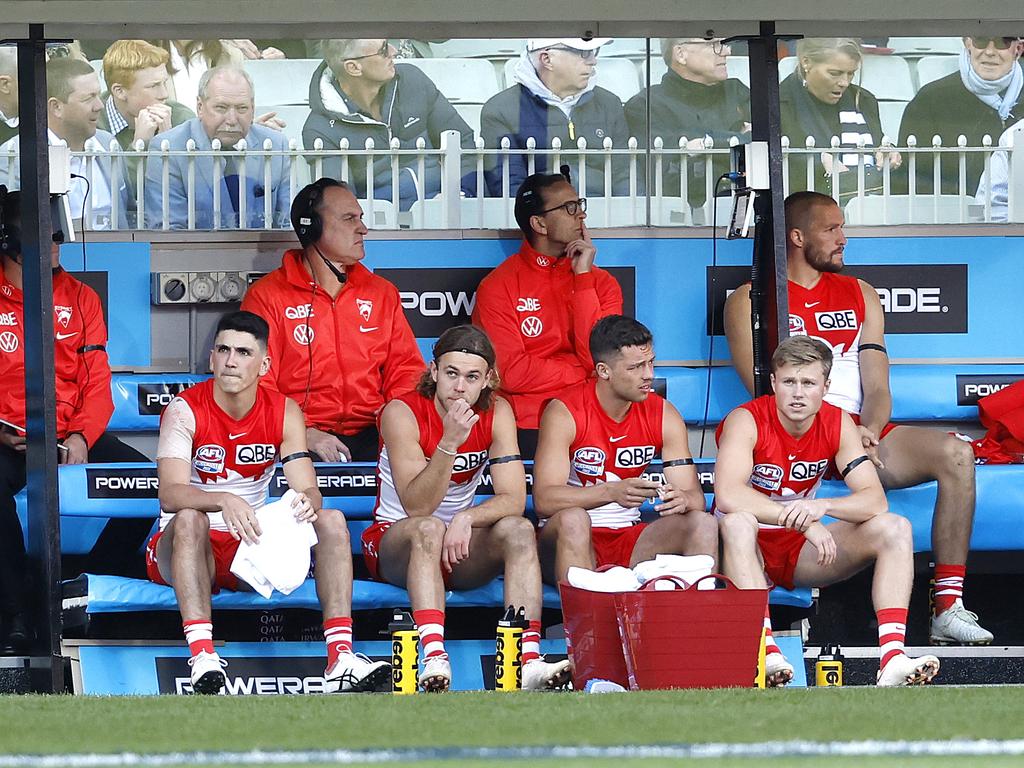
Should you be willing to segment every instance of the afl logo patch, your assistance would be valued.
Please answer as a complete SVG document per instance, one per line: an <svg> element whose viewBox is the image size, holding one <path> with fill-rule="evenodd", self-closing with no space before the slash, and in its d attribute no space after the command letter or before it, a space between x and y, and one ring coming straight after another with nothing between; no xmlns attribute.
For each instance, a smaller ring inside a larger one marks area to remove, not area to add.
<svg viewBox="0 0 1024 768"><path fill-rule="evenodd" d="M789 317L789 331L790 335L806 335L804 320L801 316L790 314Z"/></svg>
<svg viewBox="0 0 1024 768"><path fill-rule="evenodd" d="M772 464L758 464L753 467L750 480L751 484L756 487L771 491L777 491L780 487L783 476L783 470L780 466Z"/></svg>
<svg viewBox="0 0 1024 768"><path fill-rule="evenodd" d="M593 477L598 477L604 474L604 467L606 456L604 451L595 447L582 447L575 452L572 462L573 468L578 474Z"/></svg>
<svg viewBox="0 0 1024 768"><path fill-rule="evenodd" d="M196 450L193 464L197 472L208 474L221 474L224 470L226 451L222 446L214 444L205 444Z"/></svg>

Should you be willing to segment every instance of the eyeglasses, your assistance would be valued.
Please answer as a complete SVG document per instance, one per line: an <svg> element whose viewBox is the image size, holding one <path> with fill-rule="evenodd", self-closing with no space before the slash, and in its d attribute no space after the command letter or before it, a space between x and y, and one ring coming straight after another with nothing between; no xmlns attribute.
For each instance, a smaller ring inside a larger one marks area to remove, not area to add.
<svg viewBox="0 0 1024 768"><path fill-rule="evenodd" d="M569 216L574 216L579 212L586 212L587 206L587 198L581 198L577 200L570 200L551 208L540 211L537 215L542 215L562 208Z"/></svg>
<svg viewBox="0 0 1024 768"><path fill-rule="evenodd" d="M381 48L372 53L359 56L354 56L346 57L345 60L358 60L378 56L385 58L392 56L390 41L385 40Z"/></svg>
<svg viewBox="0 0 1024 768"><path fill-rule="evenodd" d="M731 51L731 45L725 42L721 39L714 39L712 40L688 40L680 41L675 44L680 45L703 46L711 46L712 51L716 56L720 56L728 50Z"/></svg>
<svg viewBox="0 0 1024 768"><path fill-rule="evenodd" d="M1013 44L1017 42L1017 38L1011 37L970 37L973 47L983 50L987 48L991 42L994 46L996 50L1008 50Z"/></svg>
<svg viewBox="0 0 1024 768"><path fill-rule="evenodd" d="M544 50L556 50L571 53L583 60L595 60L597 59L600 48L585 50L575 48L567 46L554 46Z"/></svg>

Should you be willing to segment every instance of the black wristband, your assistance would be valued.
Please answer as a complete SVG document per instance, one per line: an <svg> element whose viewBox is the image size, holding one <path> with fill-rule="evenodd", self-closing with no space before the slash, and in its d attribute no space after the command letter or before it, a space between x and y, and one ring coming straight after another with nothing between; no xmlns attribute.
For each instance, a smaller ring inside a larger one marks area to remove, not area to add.
<svg viewBox="0 0 1024 768"><path fill-rule="evenodd" d="M489 464L493 466L494 465L508 463L518 461L522 461L522 456L519 454L513 454L495 458L489 460Z"/></svg>
<svg viewBox="0 0 1024 768"><path fill-rule="evenodd" d="M77 349L77 354L84 354L91 351L106 351L105 345L95 344L91 344L82 346Z"/></svg>
<svg viewBox="0 0 1024 768"><path fill-rule="evenodd" d="M695 463L693 458L680 458L682 459L677 459L663 462L663 468L667 468L679 466L685 466L694 465Z"/></svg>
<svg viewBox="0 0 1024 768"><path fill-rule="evenodd" d="M865 454L856 458L849 463L841 473L841 477L845 479L849 473L853 471L857 467L864 462L869 460L868 456Z"/></svg>
<svg viewBox="0 0 1024 768"><path fill-rule="evenodd" d="M301 452L296 452L288 455L284 457L280 460L282 465L291 461L306 458L312 460L312 454L308 451L303 451Z"/></svg>
<svg viewBox="0 0 1024 768"><path fill-rule="evenodd" d="M871 350L879 351L887 355L887 349L883 346L879 344L869 343L859 344L858 351L861 352Z"/></svg>

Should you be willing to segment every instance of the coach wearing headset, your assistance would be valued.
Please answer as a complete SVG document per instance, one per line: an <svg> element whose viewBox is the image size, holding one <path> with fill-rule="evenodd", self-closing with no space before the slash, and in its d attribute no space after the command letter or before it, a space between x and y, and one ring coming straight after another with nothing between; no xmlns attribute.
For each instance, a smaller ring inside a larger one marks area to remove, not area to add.
<svg viewBox="0 0 1024 768"><path fill-rule="evenodd" d="M0 654L22 653L28 648L29 630L25 614L25 580L26 562L23 533L16 509L15 496L26 484L26 407L24 353L24 317L20 194L0 185L0 251L2 266L0 277L0 415L0 533ZM95 291L59 268L57 242L52 245L54 362L56 381L56 416L60 463L148 461L147 457L105 432L113 407L111 392L111 373L105 349L107 336L102 305ZM105 572L131 561L147 535L151 521L119 521L103 532L88 566ZM63 241L60 233L53 239Z"/></svg>
<svg viewBox="0 0 1024 768"><path fill-rule="evenodd" d="M291 204L291 221L302 248L285 251L281 267L260 279L248 290L241 307L265 318L270 326L269 354L272 368L262 382L297 401L306 416L308 448L324 461L376 461L378 450L377 414L387 401L412 389L425 366L412 331L404 315L396 286L363 267L364 238L368 231L357 198L345 183L323 177L302 189Z"/></svg>

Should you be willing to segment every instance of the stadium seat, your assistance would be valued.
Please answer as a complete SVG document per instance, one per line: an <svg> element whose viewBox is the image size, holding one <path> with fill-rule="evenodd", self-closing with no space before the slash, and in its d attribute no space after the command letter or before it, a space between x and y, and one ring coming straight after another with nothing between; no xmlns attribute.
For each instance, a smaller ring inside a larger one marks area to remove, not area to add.
<svg viewBox="0 0 1024 768"><path fill-rule="evenodd" d="M750 81L749 58L746 56L736 56L727 56L727 73L730 78L735 78L740 80L749 87Z"/></svg>
<svg viewBox="0 0 1024 768"><path fill-rule="evenodd" d="M853 81L867 90L879 100L893 100L908 101L914 97L915 90L908 61L899 57L868 54L863 57L861 68ZM797 56L789 56L779 61L779 69L780 81L796 70Z"/></svg>
<svg viewBox="0 0 1024 768"><path fill-rule="evenodd" d="M958 55L963 48L962 38L956 37L890 37L886 45L894 54L909 57L930 55L931 54Z"/></svg>
<svg viewBox="0 0 1024 768"><path fill-rule="evenodd" d="M260 115L272 111L277 113L277 117L285 122L286 126L282 132L288 141L294 139L297 148L303 148L302 137L302 132L305 122L311 111L307 105L288 105L267 104L256 107L256 114Z"/></svg>
<svg viewBox="0 0 1024 768"><path fill-rule="evenodd" d="M959 223L971 221L973 215L971 207L974 203L974 197L954 195L915 195L912 206L909 195L891 195L887 197L878 195L860 198L855 196L845 207L846 221L848 225L868 224L910 224Z"/></svg>
<svg viewBox="0 0 1024 768"><path fill-rule="evenodd" d="M480 136L480 117L483 104L456 103L454 106L459 115L465 120L476 136Z"/></svg>
<svg viewBox="0 0 1024 768"><path fill-rule="evenodd" d="M600 48L600 59L611 58L625 58L642 62L647 56L647 40L643 38L614 38L611 42L604 45ZM652 53L656 56L658 55L660 42L658 38L651 40Z"/></svg>
<svg viewBox="0 0 1024 768"><path fill-rule="evenodd" d="M518 57L525 48L526 41L522 39L450 39L440 42L434 42L430 44L435 58L482 58L492 60L514 58Z"/></svg>
<svg viewBox="0 0 1024 768"><path fill-rule="evenodd" d="M279 59L277 60L244 60L243 67L252 78L257 103L271 105L308 105L309 86L315 70L322 63L322 59Z"/></svg>
<svg viewBox="0 0 1024 768"><path fill-rule="evenodd" d="M880 101L878 105L883 134L891 140L893 144L897 143L899 136L899 131L900 123L908 102L902 101Z"/></svg>
<svg viewBox="0 0 1024 768"><path fill-rule="evenodd" d="M450 102L455 103L483 104L500 90L494 68L488 61L481 59L463 59L446 58L442 59L401 59L398 64L415 66L425 73Z"/></svg>
<svg viewBox="0 0 1024 768"><path fill-rule="evenodd" d="M94 59L89 61L89 63L93 68L99 78L99 82L101 93L105 92L107 91L103 70L103 64L102 59Z"/></svg>
<svg viewBox="0 0 1024 768"><path fill-rule="evenodd" d="M918 89L931 82L939 79L959 70L959 57L944 55L927 55L918 60L916 64L916 76Z"/></svg>

